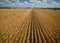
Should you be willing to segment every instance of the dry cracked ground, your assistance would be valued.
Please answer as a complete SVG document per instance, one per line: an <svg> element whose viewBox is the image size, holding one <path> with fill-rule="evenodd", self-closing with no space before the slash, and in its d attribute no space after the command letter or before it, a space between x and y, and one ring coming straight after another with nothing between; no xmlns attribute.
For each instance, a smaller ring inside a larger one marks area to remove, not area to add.
<svg viewBox="0 0 60 43"><path fill-rule="evenodd" d="M56 10L44 9L0 9L0 43L60 43L60 10Z"/></svg>

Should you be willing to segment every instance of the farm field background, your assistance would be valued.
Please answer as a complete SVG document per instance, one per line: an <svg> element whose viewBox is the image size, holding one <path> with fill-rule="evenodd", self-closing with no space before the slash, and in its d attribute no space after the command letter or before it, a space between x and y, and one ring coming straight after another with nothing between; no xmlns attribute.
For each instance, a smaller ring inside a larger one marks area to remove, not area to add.
<svg viewBox="0 0 60 43"><path fill-rule="evenodd" d="M32 8L28 9L0 9L0 43L60 43L60 10L56 10L46 9L37 9Z"/></svg>

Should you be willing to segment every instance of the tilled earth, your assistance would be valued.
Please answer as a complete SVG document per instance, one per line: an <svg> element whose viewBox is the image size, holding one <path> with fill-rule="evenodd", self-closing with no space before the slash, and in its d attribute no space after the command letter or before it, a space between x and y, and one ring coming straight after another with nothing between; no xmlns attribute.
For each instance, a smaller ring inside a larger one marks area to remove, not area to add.
<svg viewBox="0 0 60 43"><path fill-rule="evenodd" d="M44 9L0 9L0 43L60 43L60 11L59 10L55 10L54 12L54 10Z"/></svg>

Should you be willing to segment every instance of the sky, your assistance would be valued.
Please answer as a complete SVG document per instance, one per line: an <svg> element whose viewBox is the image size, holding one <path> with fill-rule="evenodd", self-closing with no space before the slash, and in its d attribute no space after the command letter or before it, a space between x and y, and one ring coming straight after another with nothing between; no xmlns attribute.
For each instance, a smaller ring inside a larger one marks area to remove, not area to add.
<svg viewBox="0 0 60 43"><path fill-rule="evenodd" d="M20 7L23 8L30 7L35 8L33 7L38 8L60 8L60 0L0 0L0 7L18 7L16 8Z"/></svg>

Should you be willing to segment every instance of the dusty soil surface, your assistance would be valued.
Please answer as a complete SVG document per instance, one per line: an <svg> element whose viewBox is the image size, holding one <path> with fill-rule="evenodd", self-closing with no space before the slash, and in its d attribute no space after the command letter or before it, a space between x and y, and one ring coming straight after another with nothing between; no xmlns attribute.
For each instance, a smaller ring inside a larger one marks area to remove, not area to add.
<svg viewBox="0 0 60 43"><path fill-rule="evenodd" d="M56 10L42 9L0 9L0 43L60 43L60 10Z"/></svg>

